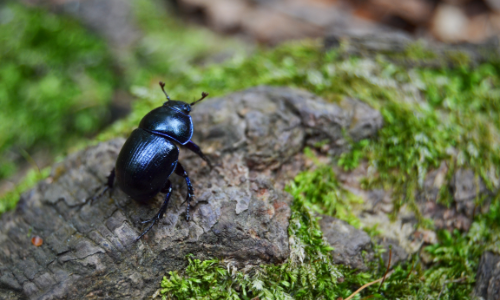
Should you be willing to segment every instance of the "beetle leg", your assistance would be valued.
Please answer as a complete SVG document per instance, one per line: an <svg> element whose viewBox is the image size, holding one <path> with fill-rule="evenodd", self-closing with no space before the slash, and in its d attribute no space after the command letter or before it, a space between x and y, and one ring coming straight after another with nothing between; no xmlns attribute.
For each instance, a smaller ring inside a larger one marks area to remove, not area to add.
<svg viewBox="0 0 500 300"><path fill-rule="evenodd" d="M99 193L90 198L89 198L84 202L86 203L90 201L91 206L93 202L93 201L99 198L104 195L105 192L113 188L114 184L115 174L115 168L113 168L109 175L107 177L107 181L105 185L105 188Z"/></svg>
<svg viewBox="0 0 500 300"><path fill-rule="evenodd" d="M140 236L135 239L135 243L136 242L142 238L146 233L150 231L156 222L157 222L162 218L164 213L166 212L169 201L172 192L171 183L168 179L165 185L165 187L161 190L166 192L165 198L163 203L158 212L152 219L140 222L143 224L148 223L152 223Z"/></svg>
<svg viewBox="0 0 500 300"><path fill-rule="evenodd" d="M187 173L184 169L180 162L178 162L175 171L176 174L184 178L186 182L187 186L188 193L186 199L187 203L186 216L186 220L189 221L190 217L189 213L190 205L190 201L193 197L194 195L194 191L190 180Z"/></svg>
<svg viewBox="0 0 500 300"><path fill-rule="evenodd" d="M207 162L208 166L212 169L213 167L210 161L204 154L200 148L200 147L190 140L184 145L182 146L184 146L190 150L195 153L201 158L205 161Z"/></svg>

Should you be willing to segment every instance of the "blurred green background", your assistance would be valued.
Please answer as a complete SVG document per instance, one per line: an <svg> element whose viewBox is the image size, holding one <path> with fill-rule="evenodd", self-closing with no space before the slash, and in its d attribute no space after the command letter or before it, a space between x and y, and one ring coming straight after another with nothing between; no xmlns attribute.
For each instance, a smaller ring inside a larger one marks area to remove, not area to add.
<svg viewBox="0 0 500 300"><path fill-rule="evenodd" d="M44 177L43 168L51 164L54 160L85 144L107 125L128 113L133 97L130 92L133 86L153 86L160 80L175 78L177 74L189 72L194 64L205 64L218 53L224 55L228 48L231 54L243 48L241 43L216 36L207 30L190 26L168 14L174 10L166 2L137 0L122 4L130 14L125 21L130 30L117 37L105 33L106 28L90 28L88 20L80 20L70 13L62 13L49 5L36 7L13 1L0 2L0 124L0 196L14 187L29 169L35 172L27 174L35 179ZM111 14L108 22L118 23L107 27L121 26L124 21L123 16L117 16L115 22ZM116 39L123 38L123 34L134 35L125 43L121 43ZM95 4L93 9L100 10L99 6ZM189 93L193 97L199 93ZM94 24L99 27L107 24Z"/></svg>
<svg viewBox="0 0 500 300"><path fill-rule="evenodd" d="M4 179L18 172L17 166L30 159L31 154L44 150L50 153L58 153L76 139L92 135L109 120L108 104L119 79L113 67L113 60L104 41L84 29L77 21L47 13L40 9L31 9L17 3L9 2L1 6L0 17L0 108L0 179Z"/></svg>

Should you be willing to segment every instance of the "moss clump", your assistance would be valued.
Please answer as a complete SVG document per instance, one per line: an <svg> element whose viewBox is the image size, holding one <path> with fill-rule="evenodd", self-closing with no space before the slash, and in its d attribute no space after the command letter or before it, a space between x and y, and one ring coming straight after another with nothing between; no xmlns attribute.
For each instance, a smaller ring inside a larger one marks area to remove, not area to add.
<svg viewBox="0 0 500 300"><path fill-rule="evenodd" d="M353 226L359 228L361 224L354 212L354 208L358 205L363 203L363 200L343 188L337 180L336 175L331 165L319 163L317 159L309 148L305 148L306 155L314 161L316 166L313 170L304 171L297 175L295 179L287 186L287 191L293 195L307 206L317 213L322 214L330 215L347 222Z"/></svg>
<svg viewBox="0 0 500 300"><path fill-rule="evenodd" d="M36 147L49 148L55 153L64 149L73 141L96 132L107 118L106 105L109 101L116 81L108 49L102 40L89 33L75 21L51 14L41 9L27 8L16 2L8 2L0 5L1 22L0 27L0 87L0 121L0 180L14 173L21 158L20 152L29 152Z"/></svg>
<svg viewBox="0 0 500 300"><path fill-rule="evenodd" d="M432 51L427 48L423 43L419 42L413 42L405 48L404 55L403 55L406 59L416 61L428 60L432 59L436 59L437 55Z"/></svg>
<svg viewBox="0 0 500 300"><path fill-rule="evenodd" d="M500 90L498 89L500 69L496 65L488 64L472 70L464 67L452 70L438 70L418 69L410 76L424 96L403 101L392 98L383 101L380 109L384 117L384 127L379 131L378 138L367 145L355 145L354 149L362 148L364 152L363 157L378 170L378 175L365 181L368 187L381 186L393 188L396 204L412 203L416 190L422 187L425 176L430 169L435 168L443 161L447 163L450 175L458 168L470 168L484 180L489 189L497 190L500 158L499 126L500 108L498 104L500 99ZM439 201L449 203L448 189L444 186ZM353 162L355 152L351 152L343 159Z"/></svg>
<svg viewBox="0 0 500 300"><path fill-rule="evenodd" d="M291 255L287 261L279 265L263 265L246 272L239 271L222 261L214 260L201 261L188 257L188 266L182 273L176 272L170 272L168 277L164 277L161 284L161 291L164 299L193 299L252 299L256 297L263 299L335 299L348 296L353 292L352 288L363 285L373 279L374 274L362 273L355 273L344 268L333 264L329 255L330 248L324 241L316 219L311 214L300 198L294 201L289 229ZM296 197L302 192L292 188Z"/></svg>
<svg viewBox="0 0 500 300"><path fill-rule="evenodd" d="M432 262L429 268L424 272L425 284L422 289L429 292L438 292L442 295L442 299L469 299L474 286L477 269L480 258L484 251L492 251L499 254L500 234L500 225L498 221L500 218L500 202L497 198L493 203L488 213L477 218L472 224L470 230L466 233L442 231L439 232L439 243L425 248L424 251L430 255Z"/></svg>
<svg viewBox="0 0 500 300"><path fill-rule="evenodd" d="M8 192L2 196L2 200L0 202L0 214L4 212L9 210L14 209L20 197L20 194L35 185L39 181L46 178L50 173L50 168L48 167L41 170L35 169L31 169L26 175L21 183L17 185L14 189Z"/></svg>

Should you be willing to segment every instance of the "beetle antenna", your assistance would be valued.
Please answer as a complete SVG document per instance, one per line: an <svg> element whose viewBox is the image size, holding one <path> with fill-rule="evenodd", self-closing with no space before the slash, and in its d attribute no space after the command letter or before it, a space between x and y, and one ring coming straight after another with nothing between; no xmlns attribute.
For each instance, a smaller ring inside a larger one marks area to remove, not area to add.
<svg viewBox="0 0 500 300"><path fill-rule="evenodd" d="M191 103L190 105L192 106L201 101L209 95L208 93L202 92L202 97L198 100L196 101Z"/></svg>
<svg viewBox="0 0 500 300"><path fill-rule="evenodd" d="M164 88L165 87L165 83L161 81L160 80L159 84L168 101L170 101L171 100L166 92Z"/></svg>

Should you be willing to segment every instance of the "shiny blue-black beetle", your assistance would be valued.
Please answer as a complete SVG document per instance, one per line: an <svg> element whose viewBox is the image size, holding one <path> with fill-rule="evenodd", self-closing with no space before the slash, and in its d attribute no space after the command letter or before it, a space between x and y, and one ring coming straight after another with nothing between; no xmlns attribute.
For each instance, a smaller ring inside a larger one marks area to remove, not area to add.
<svg viewBox="0 0 500 300"><path fill-rule="evenodd" d="M166 193L163 204L156 215L149 220L141 222L151 224L136 240L141 239L160 219L166 211L172 191L169 176L174 172L185 179L188 191L186 199L187 205L186 218L189 222L189 215L190 201L194 195L193 188L187 173L178 160L179 151L175 143L182 145L200 156L211 167L210 162L197 145L190 140L193 134L193 123L190 115L191 107L205 98L208 94L203 92L201 99L189 104L181 101L171 100L164 89L165 83L159 82L161 87L167 99L163 106L156 108L143 117L138 128L133 131L123 146L119 154L114 168L109 175L105 189L98 195L92 198L92 200L101 196L109 189L113 188L115 178L119 187L134 200L146 203L160 192Z"/></svg>

